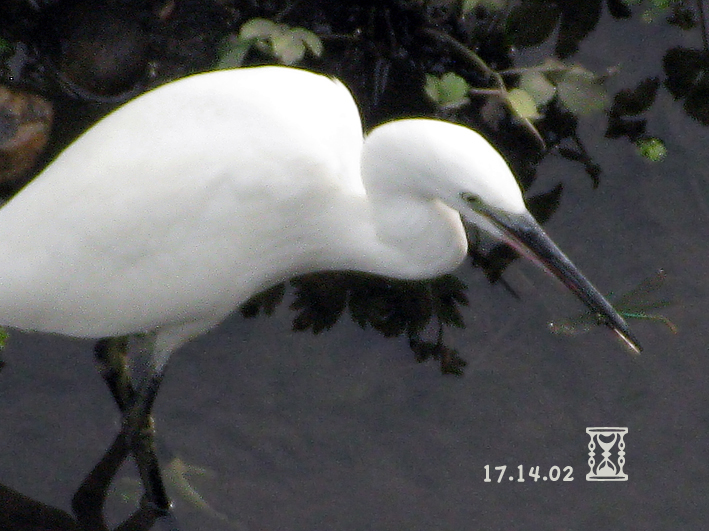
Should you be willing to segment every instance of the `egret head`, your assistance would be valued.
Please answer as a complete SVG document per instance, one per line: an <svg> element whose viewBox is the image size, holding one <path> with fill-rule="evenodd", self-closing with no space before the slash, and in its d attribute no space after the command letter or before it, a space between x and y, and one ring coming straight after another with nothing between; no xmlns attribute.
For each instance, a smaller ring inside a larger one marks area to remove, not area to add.
<svg viewBox="0 0 709 531"><path fill-rule="evenodd" d="M399 193L414 192L442 201L466 217L476 218L476 209L471 209L476 203L512 213L520 213L526 210L521 191L516 180L502 156L478 133L465 127L442 121L427 119L407 119L392 121L376 128L369 134L363 162L366 167L370 159L375 159L379 174L375 185L390 188L400 187ZM383 180L380 174L385 174L392 177Z"/></svg>
<svg viewBox="0 0 709 531"><path fill-rule="evenodd" d="M504 159L481 135L465 127L441 121L424 119L397 120L376 128L370 135L371 149L365 150L366 157L377 158L378 171L393 177L379 181L379 187L386 189L387 193L409 194L418 193L433 201L439 201L458 212L463 219L503 241L556 277L580 299L604 323L613 330L634 350L640 352L640 347L625 321L603 296L553 242L527 210L517 181Z"/></svg>

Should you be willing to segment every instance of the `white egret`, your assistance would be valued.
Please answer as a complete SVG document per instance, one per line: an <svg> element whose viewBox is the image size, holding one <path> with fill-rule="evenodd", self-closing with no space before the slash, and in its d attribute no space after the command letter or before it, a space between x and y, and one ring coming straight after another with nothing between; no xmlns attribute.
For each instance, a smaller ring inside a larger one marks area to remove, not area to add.
<svg viewBox="0 0 709 531"><path fill-rule="evenodd" d="M456 269L466 255L467 241L461 217L524 251L565 283L607 325L638 350L638 343L623 319L554 244L527 211L516 180L500 154L477 133L465 127L429 119L401 119L378 126L364 140L358 109L349 91L336 80L300 70L281 67L257 67L192 75L148 92L109 114L75 141L38 176L0 210L0 325L91 339L147 332L152 342L151 376L143 385L125 420L126 433L133 435L150 411L169 355L190 338L208 331L254 294L295 275L324 270L353 270L404 279L425 279ZM148 498L160 509L169 510L158 469L142 472Z"/></svg>

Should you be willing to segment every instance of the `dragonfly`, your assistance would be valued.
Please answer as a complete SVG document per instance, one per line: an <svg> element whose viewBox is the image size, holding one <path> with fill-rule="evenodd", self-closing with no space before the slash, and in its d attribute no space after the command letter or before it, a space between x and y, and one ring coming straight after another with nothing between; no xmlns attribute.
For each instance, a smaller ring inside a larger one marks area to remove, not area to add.
<svg viewBox="0 0 709 531"><path fill-rule="evenodd" d="M669 328L672 333L677 333L678 329L674 323L664 316L649 312L670 306L674 301L654 298L655 293L664 285L667 275L664 269L660 269L646 278L633 288L626 292L617 296L611 293L608 297L619 314L626 319L642 319L660 322ZM604 324L601 316L589 311L585 311L567 318L560 319L549 323L549 327L552 333L559 335L574 336L590 331L593 327Z"/></svg>

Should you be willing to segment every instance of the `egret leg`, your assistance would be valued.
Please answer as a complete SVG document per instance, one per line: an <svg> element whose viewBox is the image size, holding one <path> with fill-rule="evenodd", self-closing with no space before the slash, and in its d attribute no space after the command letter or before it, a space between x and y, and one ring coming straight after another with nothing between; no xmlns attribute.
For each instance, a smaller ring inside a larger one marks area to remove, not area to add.
<svg viewBox="0 0 709 531"><path fill-rule="evenodd" d="M127 342L121 343L120 339L111 340L107 343L99 343L97 349L110 357L118 355L118 362L102 363L104 377L119 405L123 414L123 424L121 435L125 437L135 459L145 491L145 501L147 505L164 515L164 524L174 528L174 521L170 510L171 504L164 487L164 483L155 450L154 429L151 413L153 405L163 378L164 371L171 354L187 340L208 330L221 321L225 315L221 315L209 321L196 321L177 326L164 328L140 336L149 343L147 370L140 386L137 390L128 374L127 359ZM114 348L104 349L112 346L120 347L113 355ZM115 371L121 372L121 376L112 376Z"/></svg>
<svg viewBox="0 0 709 531"><path fill-rule="evenodd" d="M72 507L80 529L107 529L103 514L103 510L110 486L118 470L131 452L123 435L119 434L107 452L84 480L72 499ZM162 516L149 507L140 506L123 525L126 529L145 530L153 529L153 525Z"/></svg>
<svg viewBox="0 0 709 531"><path fill-rule="evenodd" d="M170 502L165 490L155 449L154 437L155 433L151 411L162 377L162 370L158 373L151 372L146 378L146 382L141 392L137 393L132 382L127 360L128 346L128 336L100 339L94 347L95 357L99 364L101 375L109 388L123 416L123 426L121 435L130 447L136 462L145 491L145 498L148 505L162 513L169 512Z"/></svg>
<svg viewBox="0 0 709 531"><path fill-rule="evenodd" d="M141 391L136 395L136 399L124 418L123 432L131 446L145 491L145 499L148 504L158 510L165 513L169 512L171 504L165 490L162 475L157 457L154 437L155 431L151 412L162 378L162 372L149 375Z"/></svg>
<svg viewBox="0 0 709 531"><path fill-rule="evenodd" d="M135 390L132 384L127 360L128 344L128 336L120 336L122 337L106 338L98 340L94 346L94 356L99 366L99 370L113 397L120 411L123 415L133 403L135 399Z"/></svg>

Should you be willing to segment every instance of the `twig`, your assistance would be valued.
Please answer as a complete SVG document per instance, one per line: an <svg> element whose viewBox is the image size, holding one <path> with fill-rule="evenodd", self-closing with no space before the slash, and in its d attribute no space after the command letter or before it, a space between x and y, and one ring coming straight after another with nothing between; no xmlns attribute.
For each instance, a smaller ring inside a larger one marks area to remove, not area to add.
<svg viewBox="0 0 709 531"><path fill-rule="evenodd" d="M496 88L475 88L470 90L470 94L474 94L497 97L515 114L511 108L507 95L507 88L501 75L486 64L484 60L462 43L450 35L434 28L423 28L423 33L446 44L463 57L477 67L480 72L484 74L487 80L492 80ZM546 145L540 133L528 118L518 117L521 125L526 129L539 145L542 150L546 150Z"/></svg>
<svg viewBox="0 0 709 531"><path fill-rule="evenodd" d="M492 69L475 53L458 40L446 33L433 28L424 28L423 32L429 36L445 43L476 66L488 79L492 79L499 90L506 91L504 82L499 74Z"/></svg>

